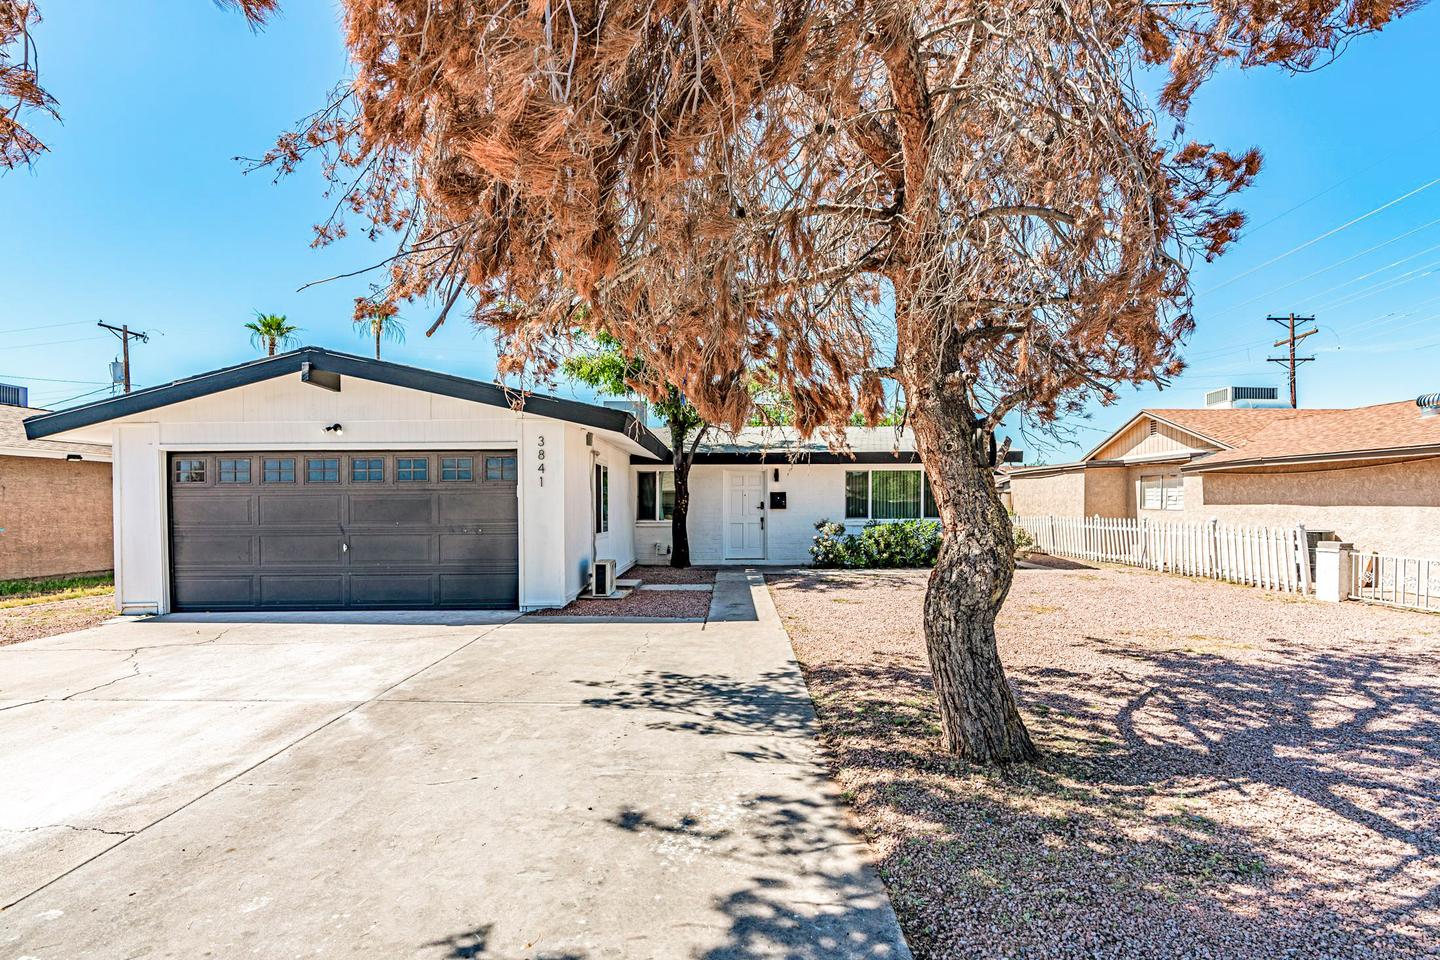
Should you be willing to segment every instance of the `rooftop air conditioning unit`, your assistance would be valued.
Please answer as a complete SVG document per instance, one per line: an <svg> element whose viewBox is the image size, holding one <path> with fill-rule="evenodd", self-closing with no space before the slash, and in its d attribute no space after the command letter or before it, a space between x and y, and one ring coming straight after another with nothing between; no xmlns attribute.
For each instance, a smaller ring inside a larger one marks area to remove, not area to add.
<svg viewBox="0 0 1440 960"><path fill-rule="evenodd" d="M1279 398L1279 388L1271 386L1258 387L1250 386L1231 386L1207 392L1205 402L1206 408L1227 409L1258 408L1276 408L1289 406Z"/></svg>
<svg viewBox="0 0 1440 960"><path fill-rule="evenodd" d="M28 407L28 389L22 386L0 383L0 405L7 405L21 407Z"/></svg>
<svg viewBox="0 0 1440 960"><path fill-rule="evenodd" d="M592 564L589 597L609 597L614 593L616 580L615 561L611 559L598 559Z"/></svg>

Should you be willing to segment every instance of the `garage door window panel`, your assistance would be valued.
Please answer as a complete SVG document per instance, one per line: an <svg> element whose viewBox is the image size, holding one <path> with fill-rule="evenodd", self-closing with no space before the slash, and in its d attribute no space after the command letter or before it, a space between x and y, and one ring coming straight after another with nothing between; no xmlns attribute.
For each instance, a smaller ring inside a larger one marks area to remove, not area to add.
<svg viewBox="0 0 1440 960"><path fill-rule="evenodd" d="M306 484L336 484L340 482L340 462L338 458L308 458L306 462Z"/></svg>
<svg viewBox="0 0 1440 960"><path fill-rule="evenodd" d="M351 458L351 483L384 483L384 458Z"/></svg>
<svg viewBox="0 0 1440 960"><path fill-rule="evenodd" d="M397 482L429 482L429 458L396 458L396 476Z"/></svg>
<svg viewBox="0 0 1440 960"><path fill-rule="evenodd" d="M441 482L464 482L473 480L473 458L467 457L447 457L441 459Z"/></svg>
<svg viewBox="0 0 1440 960"><path fill-rule="evenodd" d="M264 458L263 463L263 473L262 478L264 483L294 483L296 478L294 458Z"/></svg>
<svg viewBox="0 0 1440 960"><path fill-rule="evenodd" d="M175 460L174 470L175 482L179 484L205 484L207 477L207 461L202 458L184 458Z"/></svg>
<svg viewBox="0 0 1440 960"><path fill-rule="evenodd" d="M517 462L514 456L485 457L485 481L501 481L512 482L517 479Z"/></svg>
<svg viewBox="0 0 1440 960"><path fill-rule="evenodd" d="M247 458L223 458L218 461L218 481L222 484L249 484L251 480L251 460Z"/></svg>

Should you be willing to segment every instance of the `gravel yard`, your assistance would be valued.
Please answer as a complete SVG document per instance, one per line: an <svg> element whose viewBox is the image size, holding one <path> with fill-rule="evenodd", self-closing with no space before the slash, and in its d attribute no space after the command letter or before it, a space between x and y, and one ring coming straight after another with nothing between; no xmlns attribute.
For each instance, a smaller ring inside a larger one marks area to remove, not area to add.
<svg viewBox="0 0 1440 960"><path fill-rule="evenodd" d="M0 608L0 646L90 628L116 615L113 593L61 601Z"/></svg>
<svg viewBox="0 0 1440 960"><path fill-rule="evenodd" d="M1045 756L1037 766L984 771L936 754L938 729L921 631L920 607L927 571L800 571L766 574L816 703L834 776L851 800L917 958L1382 958L1440 954L1440 617L1353 604L1331 605L1224 584L1126 569L1020 569L1000 622L1000 647L1028 724Z"/></svg>

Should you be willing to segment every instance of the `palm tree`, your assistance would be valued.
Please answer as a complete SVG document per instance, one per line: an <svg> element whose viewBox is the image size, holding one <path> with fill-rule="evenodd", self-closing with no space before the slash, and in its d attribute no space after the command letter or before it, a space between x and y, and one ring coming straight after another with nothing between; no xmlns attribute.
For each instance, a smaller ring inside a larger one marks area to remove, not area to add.
<svg viewBox="0 0 1440 960"><path fill-rule="evenodd" d="M375 359L381 359L381 341L387 339L397 343L405 340L404 325L397 315L398 308L392 304L370 300L362 297L356 299L354 322L358 330L364 335L373 337L375 349Z"/></svg>
<svg viewBox="0 0 1440 960"><path fill-rule="evenodd" d="M244 328L250 331L252 346L266 348L268 356L275 356L278 346L282 344L288 347L297 344L298 340L295 336L300 328L289 323L285 315L265 314L256 310L256 319L245 324Z"/></svg>

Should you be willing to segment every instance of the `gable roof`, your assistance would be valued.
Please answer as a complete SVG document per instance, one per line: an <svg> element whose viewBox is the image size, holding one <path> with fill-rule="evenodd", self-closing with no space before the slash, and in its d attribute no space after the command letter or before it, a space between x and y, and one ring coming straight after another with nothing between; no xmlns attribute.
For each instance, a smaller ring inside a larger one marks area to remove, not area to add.
<svg viewBox="0 0 1440 960"><path fill-rule="evenodd" d="M1237 408L1233 409L1213 408L1148 408L1142 410L1089 451L1083 459L1089 460L1112 443L1138 422L1146 417L1162 422L1223 450L1242 447L1262 431L1277 422L1324 412L1317 410L1296 410L1288 408Z"/></svg>
<svg viewBox="0 0 1440 960"><path fill-rule="evenodd" d="M1237 448L1219 452L1184 468L1193 472L1234 467L1321 460L1374 459L1420 455L1440 455L1440 417L1423 417L1414 400L1347 409L1300 411L1306 415L1276 420Z"/></svg>
<svg viewBox="0 0 1440 960"><path fill-rule="evenodd" d="M61 459L75 455L82 459L107 462L111 461L111 448L102 444L32 439L27 436L24 422L27 418L47 413L42 409L16 406L0 405L0 456L10 456Z"/></svg>
<svg viewBox="0 0 1440 960"><path fill-rule="evenodd" d="M629 412L546 395L509 390L497 384L308 346L289 352L247 362L65 410L40 414L24 421L25 435L32 440L111 420L304 370L358 378L495 406L623 434L657 458L668 458L669 448Z"/></svg>

